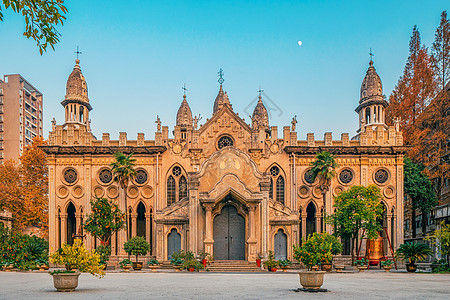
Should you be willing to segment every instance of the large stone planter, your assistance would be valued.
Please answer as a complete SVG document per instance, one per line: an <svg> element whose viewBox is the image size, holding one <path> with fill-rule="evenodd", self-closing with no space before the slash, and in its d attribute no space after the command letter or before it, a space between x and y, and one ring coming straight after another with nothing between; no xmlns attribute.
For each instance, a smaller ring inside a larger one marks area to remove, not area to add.
<svg viewBox="0 0 450 300"><path fill-rule="evenodd" d="M143 267L143 263L141 262L133 262L133 270L137 270L136 271L142 270Z"/></svg>
<svg viewBox="0 0 450 300"><path fill-rule="evenodd" d="M148 268L151 269L151 272L157 272L157 270L159 267L159 265L148 265Z"/></svg>
<svg viewBox="0 0 450 300"><path fill-rule="evenodd" d="M327 272L323 271L300 271L298 272L300 280L300 283L304 289L311 290L318 290L323 284L324 274Z"/></svg>
<svg viewBox="0 0 450 300"><path fill-rule="evenodd" d="M330 263L322 263L321 265L321 269L322 271L331 272L332 268L332 264Z"/></svg>
<svg viewBox="0 0 450 300"><path fill-rule="evenodd" d="M80 274L81 273L78 272L74 273L66 273L52 274L53 278L54 286L57 290L59 292L71 292L75 290L78 285L78 279Z"/></svg>

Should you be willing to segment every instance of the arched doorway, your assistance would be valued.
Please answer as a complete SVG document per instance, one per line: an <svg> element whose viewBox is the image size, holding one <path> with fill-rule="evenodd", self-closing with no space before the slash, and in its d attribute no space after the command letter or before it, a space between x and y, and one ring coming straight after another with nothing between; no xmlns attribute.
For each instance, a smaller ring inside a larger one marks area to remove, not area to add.
<svg viewBox="0 0 450 300"><path fill-rule="evenodd" d="M306 223L306 240L310 234L312 235L315 231L316 233L316 224L315 219L316 209L313 203L311 202L310 202L306 210L307 214Z"/></svg>
<svg viewBox="0 0 450 300"><path fill-rule="evenodd" d="M170 260L173 253L178 251L181 250L181 236L175 228L173 228L170 233L169 233L167 238L168 246L168 259Z"/></svg>
<svg viewBox="0 0 450 300"><path fill-rule="evenodd" d="M141 236L145 238L146 236L146 221L145 214L146 210L144 205L141 201L138 205L137 210L137 218L136 222L137 230L136 232L137 236Z"/></svg>
<svg viewBox="0 0 450 300"><path fill-rule="evenodd" d="M278 260L283 260L287 259L287 236L283 231L282 229L279 229L277 233L275 234L274 239L274 245L275 259Z"/></svg>
<svg viewBox="0 0 450 300"><path fill-rule="evenodd" d="M245 260L245 221L243 217L239 215L237 209L232 205L227 205L222 208L221 213L214 218L213 230L214 246L214 258L218 260Z"/></svg>
<svg viewBox="0 0 450 300"><path fill-rule="evenodd" d="M76 233L76 219L75 214L76 210L75 207L71 201L67 208L67 243L70 245L72 245L74 240L74 236Z"/></svg>

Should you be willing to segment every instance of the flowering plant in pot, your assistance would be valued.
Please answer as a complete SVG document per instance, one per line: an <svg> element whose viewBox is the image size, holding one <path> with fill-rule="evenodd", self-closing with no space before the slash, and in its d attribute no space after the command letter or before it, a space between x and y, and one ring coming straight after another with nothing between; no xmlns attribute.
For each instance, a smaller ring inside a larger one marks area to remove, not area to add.
<svg viewBox="0 0 450 300"><path fill-rule="evenodd" d="M211 254L202 251L202 253L201 251L198 255L201 260L204 267L205 269L207 265L207 257Z"/></svg>
<svg viewBox="0 0 450 300"><path fill-rule="evenodd" d="M320 289L323 283L323 278L325 271L313 271L312 269L323 261L330 261L332 257L332 243L326 240L324 236L318 233L309 236L307 240L303 239L302 246L294 245L294 259L302 262L307 267L308 271L299 271L300 282L304 289L308 289L315 290Z"/></svg>
<svg viewBox="0 0 450 300"><path fill-rule="evenodd" d="M263 264L267 269L269 271L276 272L277 270L277 266L279 265L279 261L277 260L275 260L274 254L272 250L269 250L268 253L268 259L263 262Z"/></svg>
<svg viewBox="0 0 450 300"><path fill-rule="evenodd" d="M367 269L369 261L367 259L363 258L356 260L355 261L355 266L358 268L359 272L364 272L366 268Z"/></svg>
<svg viewBox="0 0 450 300"><path fill-rule="evenodd" d="M142 237L140 236L136 236L131 238L124 244L124 248L125 252L129 255L135 255L136 257L136 262L133 263L133 269L136 270L141 270L143 266L143 263L138 261L138 256L141 255L146 255L149 250L150 250L150 246L148 242Z"/></svg>
<svg viewBox="0 0 450 300"><path fill-rule="evenodd" d="M181 270L183 262L184 262L186 258L186 252L185 254L184 250L180 250L173 253L172 252L171 258L171 262L170 262L174 267L176 272L178 272Z"/></svg>
<svg viewBox="0 0 450 300"><path fill-rule="evenodd" d="M81 272L88 272L97 277L101 278L105 275L100 266L100 255L94 250L88 251L80 239L75 239L73 245L69 245L64 243L60 249L50 255L50 262L59 265L64 265L66 269L61 269L49 272L49 274L53 276L54 284L55 288L59 291L69 292L74 291L78 284L78 278Z"/></svg>

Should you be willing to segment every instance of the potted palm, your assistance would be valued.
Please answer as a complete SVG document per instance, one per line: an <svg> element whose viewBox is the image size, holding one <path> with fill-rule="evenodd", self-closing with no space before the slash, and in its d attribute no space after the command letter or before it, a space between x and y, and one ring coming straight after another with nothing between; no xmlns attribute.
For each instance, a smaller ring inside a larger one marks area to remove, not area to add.
<svg viewBox="0 0 450 300"><path fill-rule="evenodd" d="M355 266L358 268L359 272L364 272L368 267L368 262L370 261L366 260L368 259L362 258L358 260L355 260Z"/></svg>
<svg viewBox="0 0 450 300"><path fill-rule="evenodd" d="M425 259L428 255L432 253L431 248L427 244L421 243L409 242L404 243L400 245L400 246L397 250L395 255L400 258L407 261L406 266L408 272L416 272L417 266L415 263L417 260L421 260Z"/></svg>
<svg viewBox="0 0 450 300"><path fill-rule="evenodd" d="M386 272L390 272L390 270L392 267L393 261L392 261L388 259L388 260L381 261L381 265L385 271Z"/></svg>
<svg viewBox="0 0 450 300"><path fill-rule="evenodd" d="M267 269L268 271L275 272L277 271L277 267L279 263L278 260L275 260L274 254L272 250L269 250L268 253L268 259L263 262L263 264Z"/></svg>
<svg viewBox="0 0 450 300"><path fill-rule="evenodd" d="M289 267L292 263L290 260L286 259L284 260L279 260L279 264L280 268L284 271L282 272L286 272Z"/></svg>
<svg viewBox="0 0 450 300"><path fill-rule="evenodd" d="M133 269L136 270L141 270L143 266L143 263L138 261L138 256L141 255L146 255L150 248L150 246L148 242L143 237L139 236L135 236L130 239L124 244L124 248L125 252L129 255L135 255L136 257L136 262L133 262Z"/></svg>
<svg viewBox="0 0 450 300"><path fill-rule="evenodd" d="M57 291L68 292L74 291L78 285L78 278L81 272L88 272L100 278L105 275L100 266L100 255L95 250L89 251L87 250L80 239L75 239L73 245L69 245L64 243L60 249L50 255L50 262L59 265L64 265L66 270L60 269L49 272L49 274L53 276L54 286L57 290Z"/></svg>
<svg viewBox="0 0 450 300"><path fill-rule="evenodd" d="M159 261L155 259L151 259L151 260L147 262L148 266L152 271L153 272L157 272L157 270L159 267Z"/></svg>
<svg viewBox="0 0 450 300"><path fill-rule="evenodd" d="M306 272L303 270L299 272L300 283L305 290L319 290L323 283L325 271L321 271L313 270L313 267L315 267L323 261L330 261L332 256L331 252L332 250L332 244L324 238L324 236L318 233L309 236L307 240L303 239L302 246L294 245L294 258L303 263L307 268Z"/></svg>
<svg viewBox="0 0 450 300"><path fill-rule="evenodd" d="M124 269L124 272L129 272L130 268L131 270L132 264L133 264L131 260L127 259L123 259L125 260L122 260L119 264L122 269Z"/></svg>

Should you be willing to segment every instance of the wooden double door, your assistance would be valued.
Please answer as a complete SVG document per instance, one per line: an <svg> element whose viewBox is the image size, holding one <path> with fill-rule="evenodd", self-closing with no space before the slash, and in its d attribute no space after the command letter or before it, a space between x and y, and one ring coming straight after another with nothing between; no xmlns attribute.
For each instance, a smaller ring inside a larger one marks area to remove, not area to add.
<svg viewBox="0 0 450 300"><path fill-rule="evenodd" d="M238 214L237 209L232 205L225 205L222 210L221 213L214 218L213 232L214 244L214 258L217 260L245 260L245 220L242 216Z"/></svg>

